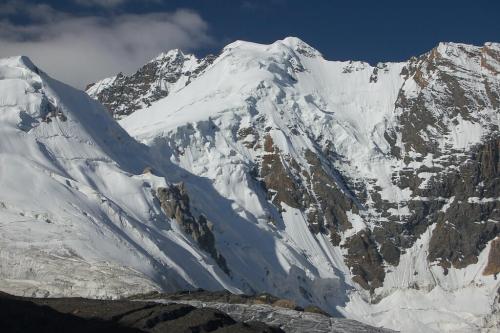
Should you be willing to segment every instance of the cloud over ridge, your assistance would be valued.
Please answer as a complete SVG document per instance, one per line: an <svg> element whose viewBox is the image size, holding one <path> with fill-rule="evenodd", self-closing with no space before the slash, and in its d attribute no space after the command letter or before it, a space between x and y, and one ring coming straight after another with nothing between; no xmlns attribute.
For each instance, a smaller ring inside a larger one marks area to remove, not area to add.
<svg viewBox="0 0 500 333"><path fill-rule="evenodd" d="M98 79L115 74L120 71L128 72L133 70L160 52L174 48L190 50L209 45L213 42L208 25L199 14L191 10L179 9L175 11L143 14L115 14L108 16L78 16L56 10L49 6L28 4L16 1L0 5L0 57L12 56L21 54L29 56L39 66L54 77L80 88ZM29 20L29 24L15 24L8 18L15 14L22 15Z"/></svg>

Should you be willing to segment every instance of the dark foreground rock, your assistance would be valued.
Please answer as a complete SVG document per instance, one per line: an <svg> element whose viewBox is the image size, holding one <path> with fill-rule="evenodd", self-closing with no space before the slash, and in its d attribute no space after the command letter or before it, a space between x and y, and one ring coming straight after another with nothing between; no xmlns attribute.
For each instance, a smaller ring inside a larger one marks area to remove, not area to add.
<svg viewBox="0 0 500 333"><path fill-rule="evenodd" d="M183 301L196 301L208 303L242 304L245 305L267 305L278 308L285 308L301 312L318 313L330 317L328 313L322 309L312 304L303 308L299 306L292 300L279 298L267 293L262 293L253 295L237 294L233 294L228 291L208 291L201 289L190 291L181 291L173 293L166 293L154 292L146 294L140 294L129 297L129 299L136 300L150 300L167 299L174 302L183 303Z"/></svg>
<svg viewBox="0 0 500 333"><path fill-rule="evenodd" d="M287 308L265 304L234 304L213 302L209 302L194 300L180 300L181 303L205 309L209 308L222 311L228 314L236 320L244 322L262 322L268 325L280 327L285 333L389 333L393 331L364 324L357 321L344 318L336 318L321 314L295 310ZM172 301L165 299L160 299L157 302L168 304ZM229 331L232 328L228 327Z"/></svg>
<svg viewBox="0 0 500 333"><path fill-rule="evenodd" d="M174 293L155 293L136 295L130 299L149 300L164 304L183 304L202 309L212 309L224 312L239 322L252 323L264 323L259 325L267 325L278 327L287 333L375 333L389 333L394 331L372 326L350 319L331 316L316 306L308 306L304 308L295 305L293 301L278 298L267 293L256 295L240 295L232 294L226 291L213 291L198 290L196 291L185 291ZM231 330L234 326L228 326L217 332L239 332Z"/></svg>
<svg viewBox="0 0 500 333"><path fill-rule="evenodd" d="M259 322L238 322L219 310L211 308L197 308L187 304L163 304L125 300L99 300L75 298L41 299L16 297L0 292L0 332L70 332L74 333L83 332L207 332L275 333L282 332L282 330Z"/></svg>

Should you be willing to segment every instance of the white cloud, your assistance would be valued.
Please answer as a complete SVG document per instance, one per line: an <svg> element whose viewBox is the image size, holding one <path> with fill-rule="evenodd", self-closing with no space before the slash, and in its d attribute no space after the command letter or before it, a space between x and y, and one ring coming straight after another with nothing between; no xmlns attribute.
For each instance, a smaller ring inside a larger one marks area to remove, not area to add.
<svg viewBox="0 0 500 333"><path fill-rule="evenodd" d="M101 78L115 74L120 71L130 72L163 51L175 48L190 50L211 44L213 40L208 33L208 25L197 13L189 10L180 10L170 13L159 13L139 15L125 14L108 17L98 17L94 16L78 17L56 11L45 5L37 9L25 7L21 9L28 16L32 15L37 21L29 25L15 25L6 19L0 20L0 57L23 54L28 56L41 68L54 77L80 88ZM4 8L0 7L0 14L5 13L13 8Z"/></svg>
<svg viewBox="0 0 500 333"><path fill-rule="evenodd" d="M5 19L12 15L19 15L24 17L32 22L45 22L57 20L69 16L63 12L56 10L47 4L41 3L28 3L23 0L11 0L0 4L0 17ZM0 33L2 32L0 29Z"/></svg>

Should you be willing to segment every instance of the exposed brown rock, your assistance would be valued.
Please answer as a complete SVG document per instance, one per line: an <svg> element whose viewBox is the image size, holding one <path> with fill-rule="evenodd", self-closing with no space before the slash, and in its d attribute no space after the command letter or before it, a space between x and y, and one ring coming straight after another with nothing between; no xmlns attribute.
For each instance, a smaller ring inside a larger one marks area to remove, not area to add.
<svg viewBox="0 0 500 333"><path fill-rule="evenodd" d="M366 290L372 291L381 286L385 277L385 273L382 258L375 243L372 238L369 230L363 230L347 239L343 247L347 248L348 253L346 256L346 264L351 268L351 272L353 276L353 280Z"/></svg>
<svg viewBox="0 0 500 333"><path fill-rule="evenodd" d="M495 61L500 62L500 53L497 51L491 48L486 45L484 45L481 50L482 51L481 58L481 66L489 70L493 73L496 74L500 74L500 72L493 67L487 60L485 56L486 55L487 55L495 60Z"/></svg>
<svg viewBox="0 0 500 333"><path fill-rule="evenodd" d="M422 69L417 69L415 73L413 78L418 85L422 88L424 88L430 83L425 79L424 74L422 71Z"/></svg>
<svg viewBox="0 0 500 333"><path fill-rule="evenodd" d="M347 186L345 191L342 191L334 178L326 172L318 156L309 150L305 152L306 159L310 165L310 175L311 187L317 199L317 207L319 207L319 211L316 216L319 218L315 222L322 226L326 227L333 232L344 231L352 227L345 212L350 211L357 213L358 209L352 198L350 193L347 193ZM342 177L340 174L336 176L340 179Z"/></svg>
<svg viewBox="0 0 500 333"><path fill-rule="evenodd" d="M399 264L400 254L401 253L399 248L395 246L392 242L391 242L387 240L381 245L380 249L380 253L383 259L390 264L394 266L396 266Z"/></svg>
<svg viewBox="0 0 500 333"><path fill-rule="evenodd" d="M428 260L437 261L445 268L452 265L458 269L477 262L477 257L485 247L487 242L500 235L500 229L496 221L500 220L500 205L498 201L490 199L497 197L500 192L500 136L477 147L468 160L460 169L443 177L439 182L441 189L438 193L448 193L456 197L455 201L449 207L444 214L438 215L436 227L433 232L429 245L429 253ZM469 198L477 198L470 202ZM482 200L482 198L491 198L488 200Z"/></svg>
<svg viewBox="0 0 500 333"><path fill-rule="evenodd" d="M500 274L500 238L497 238L491 242L491 246L490 251L488 257L488 262L483 272L483 275L494 275L496 276L499 272Z"/></svg>
<svg viewBox="0 0 500 333"><path fill-rule="evenodd" d="M262 157L261 169L260 173L273 204L280 208L282 202L293 208L304 208L302 201L307 198L308 194L300 184L299 177L294 177L290 170L286 169L282 161L282 157L278 148L274 146L274 143L270 135L266 135L264 142L264 151L267 153Z"/></svg>

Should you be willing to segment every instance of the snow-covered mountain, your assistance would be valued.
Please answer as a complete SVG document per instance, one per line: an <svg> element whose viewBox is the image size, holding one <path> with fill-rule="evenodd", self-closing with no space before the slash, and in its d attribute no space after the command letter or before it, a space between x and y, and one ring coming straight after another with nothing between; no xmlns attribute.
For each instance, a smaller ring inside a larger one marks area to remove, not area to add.
<svg viewBox="0 0 500 333"><path fill-rule="evenodd" d="M159 56L130 76L121 75L92 84L87 92L102 103L120 122L121 128L102 106L84 94L49 78L24 57L0 60L0 140L2 162L0 176L0 289L21 294L112 297L155 289L173 290L190 288L225 289L239 293L266 292L295 300L299 305L316 304L328 311L375 325L406 331L474 331L499 329L499 255L500 183L499 170L500 44L490 43L480 47L444 42L426 54L403 63L382 63L374 67L362 62L338 62L325 60L319 52L295 37L264 45L238 41L226 46L219 55L200 59L175 50Z"/></svg>
<svg viewBox="0 0 500 333"><path fill-rule="evenodd" d="M323 278L313 279L306 272L319 270L291 241L288 234L272 225L241 217L233 208L233 202L217 192L210 180L189 173L133 139L113 120L103 107L85 94L50 78L25 57L0 59L1 188L0 199L0 290L27 296L63 296L116 297L156 290L182 290L202 287L209 290L225 289L236 293L268 290L300 300L300 284L304 284L318 298L331 294L345 294L345 285L326 263ZM333 305L344 300L328 297Z"/></svg>
<svg viewBox="0 0 500 333"><path fill-rule="evenodd" d="M169 187L163 172L164 168L152 159L148 148L136 142L110 117L103 107L85 94L50 78L24 56L0 60L0 185L0 289L24 295L116 297L133 293L167 289L174 290L198 287L210 289L221 288L237 291L232 285L228 276L214 264L214 260L164 214L156 194L159 189Z"/></svg>
<svg viewBox="0 0 500 333"><path fill-rule="evenodd" d="M297 38L287 38L267 46L239 41L229 45L187 85L171 90L167 96L121 120L121 125L133 136L150 147L156 156L166 157L190 175L185 182L196 206L215 222L222 236L235 219L223 219L219 208L196 191L190 180L194 175L212 183L217 194L231 202L230 208L239 220L252 222L260 228L272 228L286 239L313 268L280 263L298 281L293 287L281 281L271 291L322 305L363 321L402 330L477 330L498 325L499 228L500 208L499 166L500 44L488 43L481 47L443 42L426 54L402 63L381 63L374 67L362 62L338 62L325 60L318 51ZM252 270L266 281L274 279L263 265L257 265ZM106 81L97 84L103 93L123 89ZM122 94L108 95L105 100L109 105L124 99ZM221 254L232 252L236 245L222 243ZM253 240L247 245L250 252L262 243ZM261 290L269 287L248 282L253 289ZM234 260L228 257L227 265L230 271ZM140 82L140 71L132 77ZM90 89L90 96L102 99ZM300 290L300 295L293 295L293 288Z"/></svg>

